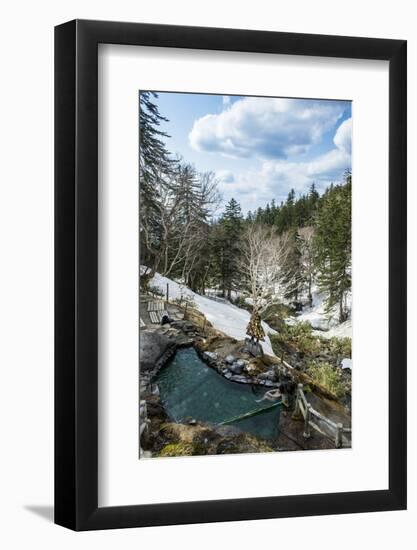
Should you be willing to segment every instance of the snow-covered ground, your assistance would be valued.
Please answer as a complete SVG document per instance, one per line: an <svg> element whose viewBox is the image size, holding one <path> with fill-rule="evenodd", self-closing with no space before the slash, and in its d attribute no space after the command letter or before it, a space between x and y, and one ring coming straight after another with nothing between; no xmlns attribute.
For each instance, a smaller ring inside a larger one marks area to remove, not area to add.
<svg viewBox="0 0 417 550"><path fill-rule="evenodd" d="M339 324L338 321L338 308L336 307L327 315L325 311L325 296L317 290L312 291L313 299L313 306L310 308L304 308L302 312L297 317L286 320L288 322L292 324L299 322L310 322L315 334L322 336L326 338L337 337L341 338L344 337L352 338L352 328L351 319L349 319L343 323ZM351 308L351 297L349 294L348 299L348 307Z"/></svg>
<svg viewBox="0 0 417 550"><path fill-rule="evenodd" d="M332 327L326 331L312 331L317 335L322 336L325 338L333 338L331 337L343 338L345 337L352 338L352 323L350 318L346 321L338 325Z"/></svg>
<svg viewBox="0 0 417 550"><path fill-rule="evenodd" d="M233 338L239 340L243 340L246 336L246 328L250 318L249 312L234 305L228 302L218 302L212 299L200 295L194 292L187 287L176 282L157 273L150 281L150 285L158 287L165 295L166 291L166 285L169 284L169 295L170 299L190 297L196 305L199 310L205 315L207 319L215 328ZM270 355L274 355L268 333L277 333L267 323L261 322L265 332L265 342L261 342L264 352Z"/></svg>
<svg viewBox="0 0 417 550"><path fill-rule="evenodd" d="M220 302L198 294L187 287L157 273L150 282L150 285L157 286L165 295L167 283L169 286L169 293L170 299L189 297L215 328L231 337L242 340L246 337L246 328L250 318L249 312L234 305L226 300ZM352 337L352 324L350 319L339 325L337 318L337 307L329 316L325 312L324 295L314 289L313 294L313 307L305 309L297 316L285 320L290 324L308 321L312 326L314 334L327 338L336 337ZM274 355L268 333L277 333L267 323L262 322L265 333L265 340L262 344L265 354ZM349 308L351 298L349 295Z"/></svg>

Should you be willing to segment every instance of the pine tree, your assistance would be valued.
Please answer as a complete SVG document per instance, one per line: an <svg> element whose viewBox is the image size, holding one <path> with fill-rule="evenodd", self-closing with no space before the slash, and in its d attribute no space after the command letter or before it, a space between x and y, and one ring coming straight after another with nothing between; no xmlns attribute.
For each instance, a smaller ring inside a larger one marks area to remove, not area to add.
<svg viewBox="0 0 417 550"><path fill-rule="evenodd" d="M337 304L339 312L339 321L342 322L346 320L348 313L346 303L346 296L351 287L351 175L349 171L345 176L345 184L338 186L331 185L322 198L320 207L318 211L315 240L318 273L318 280L319 288L327 294L326 307L327 313Z"/></svg>
<svg viewBox="0 0 417 550"><path fill-rule="evenodd" d="M237 261L239 254L239 240L242 224L242 219L241 208L238 202L233 197L226 206L222 222L225 228L226 242L227 250L225 260L225 284L228 299L231 299L231 291L236 287L239 277L237 266Z"/></svg>
<svg viewBox="0 0 417 550"><path fill-rule="evenodd" d="M316 208L319 200L319 194L316 189L315 183L313 182L310 188L309 195L310 204L310 208L313 212Z"/></svg>
<svg viewBox="0 0 417 550"><path fill-rule="evenodd" d="M212 226L209 239L210 255L210 266L211 264L210 273L211 275L210 280L212 285L216 287L217 285L222 290L223 296L226 294L226 276L227 248L226 233L224 225L218 221Z"/></svg>
<svg viewBox="0 0 417 550"><path fill-rule="evenodd" d="M307 293L309 307L313 307L313 302L312 289L316 274L316 262L314 240L314 235L315 231L313 226L306 226L298 230L298 234L301 256L301 278Z"/></svg>
<svg viewBox="0 0 417 550"><path fill-rule="evenodd" d="M304 288L304 284L302 260L301 245L297 227L294 227L288 231L288 250L282 270L281 283L284 289L284 294L285 298L297 302L302 294Z"/></svg>
<svg viewBox="0 0 417 550"><path fill-rule="evenodd" d="M172 172L173 162L163 140L169 137L167 133L161 131L159 127L162 122L168 120L160 114L155 101L157 94L150 92L141 92L139 96L139 186L140 208L140 236L141 264L157 268L155 263L159 252L161 233L160 217L158 207L161 191L167 184L167 180Z"/></svg>
<svg viewBox="0 0 417 550"><path fill-rule="evenodd" d="M139 137L140 185L140 196L141 204L146 207L153 204L155 199L158 188L165 175L170 173L173 163L165 144L164 139L170 137L167 133L159 129L161 122L166 122L168 119L161 115L157 106L154 100L158 97L156 93L152 92L141 92L139 96Z"/></svg>
<svg viewBox="0 0 417 550"><path fill-rule="evenodd" d="M237 264L240 252L239 245L239 239L243 222L240 205L233 197L226 206L225 211L219 222L219 228L215 235L213 246L213 250L217 255L217 271L220 285L224 296L231 298L231 291L237 287L240 278L239 276Z"/></svg>

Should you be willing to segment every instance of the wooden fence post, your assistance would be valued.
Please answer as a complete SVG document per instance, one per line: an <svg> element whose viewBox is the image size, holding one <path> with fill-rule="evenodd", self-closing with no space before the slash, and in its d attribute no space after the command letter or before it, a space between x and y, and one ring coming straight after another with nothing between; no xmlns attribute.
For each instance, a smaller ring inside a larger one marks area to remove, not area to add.
<svg viewBox="0 0 417 550"><path fill-rule="evenodd" d="M167 283L166 286L166 302L170 301L169 300L169 283Z"/></svg>
<svg viewBox="0 0 417 550"><path fill-rule="evenodd" d="M302 392L303 384L299 383L296 392L296 399L295 408L294 412L292 416L293 419L296 420L301 418L301 414L300 401L301 397L300 392Z"/></svg>
<svg viewBox="0 0 417 550"><path fill-rule="evenodd" d="M311 417L311 408L312 408L311 404L307 404L306 410L305 421L303 437L307 439L311 437L310 423Z"/></svg>
<svg viewBox="0 0 417 550"><path fill-rule="evenodd" d="M335 444L336 448L341 448L342 446L343 425L343 424L338 422L337 427L335 439Z"/></svg>

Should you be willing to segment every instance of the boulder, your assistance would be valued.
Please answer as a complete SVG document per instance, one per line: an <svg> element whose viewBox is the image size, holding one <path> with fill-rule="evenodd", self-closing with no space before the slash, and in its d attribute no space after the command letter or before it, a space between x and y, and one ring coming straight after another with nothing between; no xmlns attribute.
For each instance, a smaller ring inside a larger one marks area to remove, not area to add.
<svg viewBox="0 0 417 550"><path fill-rule="evenodd" d="M139 342L140 354L140 370L142 374L148 371L151 371L157 367L159 362L163 362L164 359L175 351L175 344L165 335L155 331L142 330L140 336Z"/></svg>
<svg viewBox="0 0 417 550"><path fill-rule="evenodd" d="M258 377L265 380L274 381L276 380L276 375L274 371L273 370L269 370L265 372L260 374L259 375Z"/></svg>
<svg viewBox="0 0 417 550"><path fill-rule="evenodd" d="M229 370L235 374L242 374L243 369L243 365L238 364L238 362L234 362L229 368Z"/></svg>
<svg viewBox="0 0 417 550"><path fill-rule="evenodd" d="M245 383L250 383L250 381L243 375L233 375L232 377L231 375L231 380L236 381L234 382Z"/></svg>
<svg viewBox="0 0 417 550"><path fill-rule="evenodd" d="M245 338L245 344L244 351L250 354L255 357L262 357L263 355L263 349L260 343L258 342L256 343L247 338L246 340Z"/></svg>
<svg viewBox="0 0 417 550"><path fill-rule="evenodd" d="M236 360L234 356L230 354L231 355L226 356L225 361L228 364L232 365Z"/></svg>

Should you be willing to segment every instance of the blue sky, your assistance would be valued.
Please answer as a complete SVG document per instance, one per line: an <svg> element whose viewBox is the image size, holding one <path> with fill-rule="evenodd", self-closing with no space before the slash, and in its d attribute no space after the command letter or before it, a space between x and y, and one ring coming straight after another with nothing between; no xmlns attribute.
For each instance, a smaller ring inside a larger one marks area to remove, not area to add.
<svg viewBox="0 0 417 550"><path fill-rule="evenodd" d="M214 171L219 181L219 188L225 202L234 197L241 205L244 213L264 206L273 199L279 204L293 187L298 195L307 191L313 181L319 191L323 191L328 184L340 182L346 169L351 169L351 101L339 101L174 93L160 92L156 101L161 114L170 120L161 126L171 137L166 139L167 148L174 154L179 155L196 166L197 171Z"/></svg>

